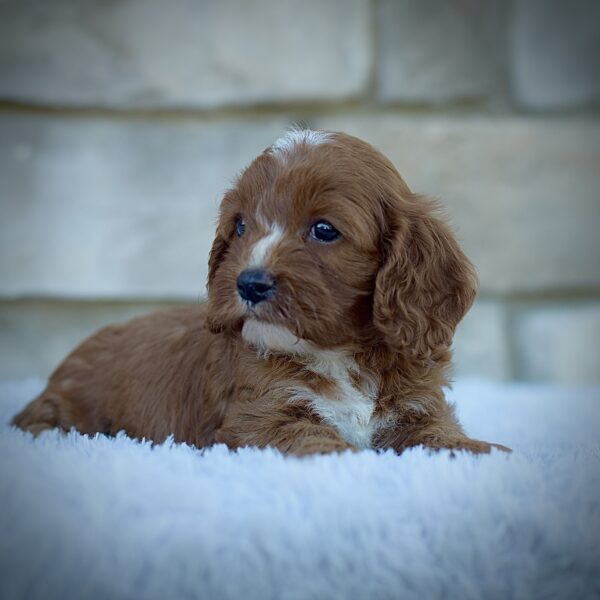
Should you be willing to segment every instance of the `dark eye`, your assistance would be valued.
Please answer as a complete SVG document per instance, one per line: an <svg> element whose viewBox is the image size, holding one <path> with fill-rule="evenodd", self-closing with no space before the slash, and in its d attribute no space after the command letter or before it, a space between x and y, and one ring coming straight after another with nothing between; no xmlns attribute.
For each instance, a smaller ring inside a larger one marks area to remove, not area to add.
<svg viewBox="0 0 600 600"><path fill-rule="evenodd" d="M313 225L310 230L310 235L312 238L321 242L330 243L336 240L341 236L340 232L335 229L329 222L324 220L320 220Z"/></svg>
<svg viewBox="0 0 600 600"><path fill-rule="evenodd" d="M236 219L235 226L235 230L238 237L240 237L244 234L246 225L243 219L244 218L239 217Z"/></svg>

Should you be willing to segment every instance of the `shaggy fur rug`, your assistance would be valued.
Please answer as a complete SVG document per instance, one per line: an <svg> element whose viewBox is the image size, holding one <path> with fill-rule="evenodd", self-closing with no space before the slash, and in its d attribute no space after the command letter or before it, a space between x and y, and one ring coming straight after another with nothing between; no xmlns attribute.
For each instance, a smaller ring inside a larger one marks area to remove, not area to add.
<svg viewBox="0 0 600 600"><path fill-rule="evenodd" d="M514 447L512 456L496 452L488 456L432 454L418 448L399 456L369 451L303 459L285 458L273 450L244 449L233 454L221 445L203 452L170 442L155 447L120 436L88 438L73 432L66 436L51 431L35 439L7 426L10 416L41 389L41 380L0 383L0 597L4 600L25 598L82 600L89 598L134 599L388 599L599 598L600 592L600 394L598 388L567 388L463 382L450 394L470 435Z"/></svg>

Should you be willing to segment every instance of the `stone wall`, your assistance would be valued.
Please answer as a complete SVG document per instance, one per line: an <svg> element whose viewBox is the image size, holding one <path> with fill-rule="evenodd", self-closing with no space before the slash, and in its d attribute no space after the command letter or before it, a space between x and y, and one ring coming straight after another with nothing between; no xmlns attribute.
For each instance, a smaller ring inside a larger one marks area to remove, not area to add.
<svg viewBox="0 0 600 600"><path fill-rule="evenodd" d="M71 346L100 325L172 303L195 301L204 294L207 255L220 195L240 169L292 123L347 132L363 137L387 153L413 189L441 199L468 254L478 267L482 286L478 301L457 332L458 374L506 379L580 382L600 380L600 76L600 4L591 0L252 0L203 1L199 0L53 0L0 0L0 376L46 375Z"/></svg>

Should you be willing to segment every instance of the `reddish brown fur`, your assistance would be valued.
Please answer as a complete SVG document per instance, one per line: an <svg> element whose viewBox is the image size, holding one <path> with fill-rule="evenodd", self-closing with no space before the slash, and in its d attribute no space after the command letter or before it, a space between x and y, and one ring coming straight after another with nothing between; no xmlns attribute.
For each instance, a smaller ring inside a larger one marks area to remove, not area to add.
<svg viewBox="0 0 600 600"><path fill-rule="evenodd" d="M240 335L247 318L284 326L315 349L340 351L359 367L349 372L349 382L356 391L365 390L369 377L378 383L373 415L386 424L374 429L371 447L401 450L414 445L488 452L492 445L467 438L444 397L451 357L450 347L455 327L470 307L476 294L475 273L431 200L412 193L389 161L365 142L343 134L334 134L322 145L298 144L284 157L268 149L252 163L222 200L220 219L209 260L208 304L167 310L101 330L77 347L51 376L46 389L13 420L16 425L35 434L50 427L113 434L122 429L132 436L161 442L169 435L202 448L221 441L233 448L246 445L273 446L287 453L302 454L356 449L333 425L327 423L307 400L312 393L337 402L339 381L308 369L306 356L284 351L257 352ZM237 296L235 280L248 263L252 246L268 233L265 224L274 222L284 226L284 236L268 257L268 268L277 280L277 297L248 309ZM320 244L306 235L317 218L329 220L343 235L333 244ZM235 220L240 215L246 220L246 233L239 239L235 234ZM290 388L306 390L306 399L290 401Z"/></svg>

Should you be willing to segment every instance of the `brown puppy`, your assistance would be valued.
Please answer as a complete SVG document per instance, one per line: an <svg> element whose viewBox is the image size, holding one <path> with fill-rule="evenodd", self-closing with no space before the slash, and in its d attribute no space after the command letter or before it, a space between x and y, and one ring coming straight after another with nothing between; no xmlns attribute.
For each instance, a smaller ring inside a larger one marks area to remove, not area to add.
<svg viewBox="0 0 600 600"><path fill-rule="evenodd" d="M13 419L17 426L36 434L47 428L77 429L82 432L114 434L119 431L160 442L169 435L202 448L221 441L233 448L246 445L269 446L297 455L369 448L392 448L399 452L414 445L489 453L491 444L467 438L444 397L443 387L447 385L454 329L474 301L477 282L472 268L431 200L412 193L389 161L371 146L346 134L295 130L275 142L247 168L223 199L217 231L210 255L207 304L167 310L99 331L76 348L51 376L46 390Z"/></svg>

